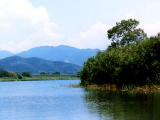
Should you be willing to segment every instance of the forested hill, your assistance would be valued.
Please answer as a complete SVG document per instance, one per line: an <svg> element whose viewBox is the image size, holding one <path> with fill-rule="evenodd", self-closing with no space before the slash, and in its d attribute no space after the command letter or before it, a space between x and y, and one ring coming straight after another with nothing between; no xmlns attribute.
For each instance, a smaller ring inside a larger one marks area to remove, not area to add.
<svg viewBox="0 0 160 120"><path fill-rule="evenodd" d="M36 57L48 60L55 61L62 61L75 64L82 66L85 61L90 57L97 55L95 54L100 50L98 49L80 49L68 46L61 45L61 46L52 47L50 46L46 46L36 47L31 49L27 51L22 52L16 55L27 58L30 57Z"/></svg>
<svg viewBox="0 0 160 120"><path fill-rule="evenodd" d="M8 57L0 60L0 68L6 69L6 70L14 72L20 72L18 73L25 72L31 72L33 74L39 74L41 72L45 72L49 73L60 72L62 74L77 74L81 69L81 67L77 65L63 62L57 61L55 61L55 62L42 59L33 57L31 58L24 58L17 56L11 56L13 57Z"/></svg>

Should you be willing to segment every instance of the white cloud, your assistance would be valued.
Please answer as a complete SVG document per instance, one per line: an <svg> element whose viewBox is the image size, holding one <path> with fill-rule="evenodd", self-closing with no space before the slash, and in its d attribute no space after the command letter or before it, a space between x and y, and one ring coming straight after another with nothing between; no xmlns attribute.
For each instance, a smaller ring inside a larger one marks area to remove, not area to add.
<svg viewBox="0 0 160 120"><path fill-rule="evenodd" d="M0 23L0 28L10 28L12 26L10 24L6 23Z"/></svg>
<svg viewBox="0 0 160 120"><path fill-rule="evenodd" d="M0 49L3 49L8 50L14 52L19 52L23 50L29 49L33 47L45 45L54 46L62 44L70 45L75 47L84 48L95 48L106 49L107 47L110 43L107 39L107 29L109 28L107 25L100 23L95 24L91 26L88 30L81 32L75 37L73 38L74 34L73 36L68 36L68 38L64 39L64 35L62 35L59 31L59 26L56 24L50 21L49 16L46 9L45 8L41 6L38 8L34 8L31 3L27 0L0 0L0 31L2 34L0 37ZM8 28L6 29L4 31L4 28Z"/></svg>
<svg viewBox="0 0 160 120"><path fill-rule="evenodd" d="M137 20L141 23L139 24L141 25L137 26L143 29L145 33L147 33L148 36L151 36L158 35L156 34L160 32L160 21L153 23L143 23L145 22L145 18L144 20L143 16L136 16L133 14L130 13L125 15L125 19L129 19L132 18Z"/></svg>
<svg viewBox="0 0 160 120"><path fill-rule="evenodd" d="M0 49L5 49L9 50L13 52L18 52L27 49L37 46L42 45L48 45L53 44L63 37L58 31L59 31L59 26L56 24L50 21L49 16L46 9L45 8L41 6L39 8L35 8L31 5L33 4L27 0L0 0L0 30L1 34L0 39ZM3 29L6 28L8 29Z"/></svg>
<svg viewBox="0 0 160 120"><path fill-rule="evenodd" d="M135 16L133 14L129 13L125 15L125 19L135 19Z"/></svg>
<svg viewBox="0 0 160 120"><path fill-rule="evenodd" d="M157 23L151 23L153 24L148 23L144 24L141 24L140 27L144 29L144 30L148 35L149 36L153 36L158 35L156 34L160 32L160 22L155 22Z"/></svg>
<svg viewBox="0 0 160 120"><path fill-rule="evenodd" d="M105 24L99 23L97 24L95 24L91 26L88 30L81 32L75 37L69 40L66 44L74 46L80 48L93 48L106 49L109 44L110 46L111 40L110 42L107 38L107 30L113 27ZM133 14L126 14L124 17L124 19L129 19L131 18L136 19L141 22L140 23L140 25L138 27L142 28L148 35L148 36L155 35L159 32L160 32L160 22L155 23L151 24L146 24L148 23L142 24L141 19L142 21L144 20L143 17L138 17Z"/></svg>
<svg viewBox="0 0 160 120"><path fill-rule="evenodd" d="M63 44L74 46L80 48L93 48L106 49L109 44L110 46L110 42L111 41L107 40L107 30L112 27L110 26L102 23L98 23L91 26L88 30L79 32L77 35L67 36L69 37L64 39L64 35L60 34L60 29L58 25L50 20L47 10L42 6L41 6L37 8L33 7L32 3L27 0L0 0L0 34L1 32L0 39L0 49L3 49L8 50L13 52L17 52L28 49L33 47L45 45L54 46L58 45ZM156 23L150 24L146 23L144 24L140 24L139 28L140 27L144 29L144 31L148 33L148 35L156 35L160 30L160 22ZM131 13L127 13L124 17L121 18L124 19L134 18L138 20L142 23L144 22L144 18L140 16L141 17L138 17Z"/></svg>
<svg viewBox="0 0 160 120"><path fill-rule="evenodd" d="M110 43L110 42L111 41L107 40L107 31L110 27L108 25L100 23L96 24L95 24L91 26L89 30L82 32L81 32L74 38L71 39L73 40L70 40L68 44L79 48L93 48L106 49L107 47Z"/></svg>
<svg viewBox="0 0 160 120"><path fill-rule="evenodd" d="M106 49L111 43L112 42L107 39L107 30L113 27L109 25L101 23L97 23L97 24L92 25L88 30L81 32L75 37L71 39L66 43L65 44L71 45L80 48L93 48ZM155 23L151 24L145 23L146 24L141 24L142 23L144 22L144 18L141 16L136 16L133 14L129 14L131 13L124 15L123 19L131 19L129 18L135 19L141 22L140 23L140 24L138 27L142 28L148 35L148 36L155 35L159 32L160 32L160 22Z"/></svg>

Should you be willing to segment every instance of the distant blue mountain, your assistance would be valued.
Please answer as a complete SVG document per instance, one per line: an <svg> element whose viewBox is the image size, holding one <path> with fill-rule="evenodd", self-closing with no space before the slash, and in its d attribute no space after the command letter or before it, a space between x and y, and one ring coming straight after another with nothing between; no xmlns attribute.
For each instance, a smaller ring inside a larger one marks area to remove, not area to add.
<svg viewBox="0 0 160 120"><path fill-rule="evenodd" d="M9 71L14 72L20 72L18 73L27 72L31 72L33 74L39 74L41 72L45 72L49 73L60 72L62 74L76 74L80 71L82 67L77 65L72 64L58 61L50 61L38 58L33 57L31 58L24 58L17 56L11 56L13 57L8 57L0 60L0 68L2 68Z"/></svg>
<svg viewBox="0 0 160 120"><path fill-rule="evenodd" d="M8 51L3 51L5 50L1 51L0 52L0 59L6 58L7 57L15 55L14 54Z"/></svg>
<svg viewBox="0 0 160 120"><path fill-rule="evenodd" d="M83 64L89 57L93 56L97 55L95 54L100 50L98 49L80 49L72 47L62 45L60 46L53 47L49 46L45 46L37 47L31 49L27 51L22 52L16 55L27 58L32 57L36 57L48 60L55 61L62 61L64 62L76 64L82 66Z"/></svg>

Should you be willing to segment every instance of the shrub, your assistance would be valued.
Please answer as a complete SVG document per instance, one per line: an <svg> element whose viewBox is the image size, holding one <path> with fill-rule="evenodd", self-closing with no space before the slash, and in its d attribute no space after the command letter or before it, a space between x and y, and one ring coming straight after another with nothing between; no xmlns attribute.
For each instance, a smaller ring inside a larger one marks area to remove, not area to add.
<svg viewBox="0 0 160 120"><path fill-rule="evenodd" d="M5 70L1 70L0 73L0 77L9 77L9 72Z"/></svg>
<svg viewBox="0 0 160 120"><path fill-rule="evenodd" d="M60 75L60 72L53 72L55 73L51 73L54 75Z"/></svg>
<svg viewBox="0 0 160 120"><path fill-rule="evenodd" d="M17 73L17 77L18 79L22 79L23 77L21 74Z"/></svg>
<svg viewBox="0 0 160 120"><path fill-rule="evenodd" d="M32 77L31 73L29 72L23 72L22 75L24 77Z"/></svg>

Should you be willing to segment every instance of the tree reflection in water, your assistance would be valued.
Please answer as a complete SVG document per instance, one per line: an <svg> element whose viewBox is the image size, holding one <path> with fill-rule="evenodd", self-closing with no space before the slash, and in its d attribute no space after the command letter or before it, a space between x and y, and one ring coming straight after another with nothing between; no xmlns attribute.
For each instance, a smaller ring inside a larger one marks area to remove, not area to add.
<svg viewBox="0 0 160 120"><path fill-rule="evenodd" d="M145 95L139 94L130 95L125 93L117 93L102 91L97 91L85 90L85 94L84 98L86 102L88 108L91 113L96 114L103 120L160 120L160 94Z"/></svg>

